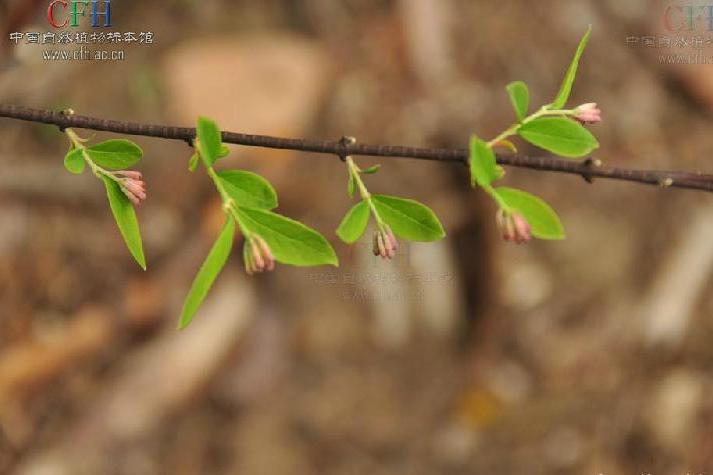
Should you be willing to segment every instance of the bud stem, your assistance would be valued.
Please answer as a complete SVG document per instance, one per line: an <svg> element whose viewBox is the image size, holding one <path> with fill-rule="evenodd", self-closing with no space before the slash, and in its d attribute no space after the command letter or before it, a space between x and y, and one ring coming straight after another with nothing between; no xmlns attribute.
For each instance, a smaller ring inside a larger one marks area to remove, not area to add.
<svg viewBox="0 0 713 475"><path fill-rule="evenodd" d="M367 202L380 230L384 231L384 223L377 210L372 198L371 194L366 187L361 177L361 170L356 164L351 156L347 156L346 161L349 172L354 179L362 199Z"/></svg>
<svg viewBox="0 0 713 475"><path fill-rule="evenodd" d="M538 118L548 116L563 116L561 115L569 116L575 113L575 110L565 109L549 109L548 106L543 106L537 111L524 119L520 122L515 123L495 138L487 143L491 148L500 142L514 135L517 135L518 131L522 125L529 123Z"/></svg>
<svg viewBox="0 0 713 475"><path fill-rule="evenodd" d="M105 176L120 184L121 186L121 180L109 171L96 164L91 158L86 150L87 148L84 144L85 140L79 137L75 131L70 128L66 128L65 133L70 140L74 148L82 150L82 156L85 161L90 167L94 175L98 178Z"/></svg>

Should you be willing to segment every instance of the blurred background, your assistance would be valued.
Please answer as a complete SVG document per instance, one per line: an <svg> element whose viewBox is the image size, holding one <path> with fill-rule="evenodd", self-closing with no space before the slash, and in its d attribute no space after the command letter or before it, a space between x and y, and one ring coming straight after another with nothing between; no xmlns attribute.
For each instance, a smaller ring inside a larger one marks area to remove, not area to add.
<svg viewBox="0 0 713 475"><path fill-rule="evenodd" d="M352 248L339 243L333 232L348 207L345 166L333 157L237 147L222 167L251 169L271 179L280 194L280 211L313 226L332 239L342 262L341 268L279 268L273 274L247 278L235 253L190 329L174 330L184 295L221 225L220 201L207 177L186 171L191 151L184 143L136 137L146 154L141 166L149 188L149 201L138 211L150 268L145 274L133 263L114 225L102 187L91 175L69 176L61 162L68 142L56 128L2 119L0 128L0 473L14 474L554 474L705 473L713 468L713 302L710 298L713 263L713 212L708 194L602 181L589 185L576 176L509 170L506 183L540 194L561 213L569 239L517 247L498 241L492 202L470 188L462 167L405 160L358 158L360 165L383 164L382 172L368 179L371 190L416 198L430 205L443 220L449 236L440 243L405 246L393 263L374 259L368 236ZM0 102L58 109L107 118L190 126L200 113L215 118L223 129L280 136L337 139L347 133L366 143L464 147L472 130L491 138L514 120L504 86L515 79L529 83L535 106L551 101L581 35L591 23L593 32L571 103L599 102L606 120L592 128L602 145L595 157L612 166L712 171L713 66L661 59L662 54L713 56L705 12L692 17L662 1L290 0L112 1L112 31L154 33L154 43L105 45L126 52L123 61L46 61L41 51L62 48L9 41L11 32L48 32L47 0L0 1ZM100 141L110 135L83 133Z"/></svg>

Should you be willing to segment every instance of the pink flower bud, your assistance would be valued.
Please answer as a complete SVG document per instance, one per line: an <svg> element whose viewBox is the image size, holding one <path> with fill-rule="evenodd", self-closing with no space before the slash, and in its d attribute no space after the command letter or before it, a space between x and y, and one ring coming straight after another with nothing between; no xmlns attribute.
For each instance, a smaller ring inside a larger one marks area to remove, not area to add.
<svg viewBox="0 0 713 475"><path fill-rule="evenodd" d="M580 122L584 124L592 124L597 123L602 121L601 115L602 111L598 108L596 103L588 103L580 106L576 108L573 117Z"/></svg>
<svg viewBox="0 0 713 475"><path fill-rule="evenodd" d="M119 177L119 181L122 191L134 205L138 205L147 198L145 182L143 181L141 172L130 170L115 172L114 176Z"/></svg>
<svg viewBox="0 0 713 475"><path fill-rule="evenodd" d="M138 197L133 194L124 188L122 187L121 189L125 196L136 206L140 205L142 203L141 202Z"/></svg>
<svg viewBox="0 0 713 475"><path fill-rule="evenodd" d="M142 173L139 171L128 170L124 170L116 173L126 178L134 179L135 180L142 180Z"/></svg>
<svg viewBox="0 0 713 475"><path fill-rule="evenodd" d="M275 266L275 260L270 248L264 239L259 236L255 235L245 240L243 256L244 257L246 273L249 275L266 271L272 271Z"/></svg>
<svg viewBox="0 0 713 475"><path fill-rule="evenodd" d="M398 241L389 227L384 225L383 229L375 231L373 237L373 255L382 257L384 259L393 259L395 256L399 246Z"/></svg>
<svg viewBox="0 0 713 475"><path fill-rule="evenodd" d="M143 182L132 179L125 179L123 183L124 188L128 191L136 196L141 200L145 200L146 198L145 186Z"/></svg>
<svg viewBox="0 0 713 475"><path fill-rule="evenodd" d="M388 256L385 244L384 236L383 233L379 232L378 231L377 242L379 253L379 255L385 260Z"/></svg>
<svg viewBox="0 0 713 475"><path fill-rule="evenodd" d="M392 247L395 253L399 248L399 244L394 234L391 229L387 224L385 227L386 236L390 242Z"/></svg>
<svg viewBox="0 0 713 475"><path fill-rule="evenodd" d="M531 226L527 220L520 213L510 213L502 209L497 212L496 217L497 225L501 233L504 240L509 242L513 242L520 244L528 242L532 239Z"/></svg>
<svg viewBox="0 0 713 475"><path fill-rule="evenodd" d="M521 215L517 213L513 213L512 218L514 223L515 233L515 241L519 244L523 243L528 242L532 239L531 232L531 226L527 220Z"/></svg>
<svg viewBox="0 0 713 475"><path fill-rule="evenodd" d="M252 257L253 262L255 268L257 272L262 272L265 267L265 263L262 257L261 251L258 245L254 241L251 243Z"/></svg>
<svg viewBox="0 0 713 475"><path fill-rule="evenodd" d="M496 219L498 227L501 233L504 240L509 242L515 240L515 230L514 223L512 219L511 215L507 214L503 209L499 209L496 215Z"/></svg>
<svg viewBox="0 0 713 475"><path fill-rule="evenodd" d="M244 242L243 255L245 270L248 275L253 275L254 271L254 264L252 258L252 253L250 249L249 241Z"/></svg>
<svg viewBox="0 0 713 475"><path fill-rule="evenodd" d="M261 254L264 260L265 266L265 270L270 271L274 270L275 264L275 260L273 255L269 246L263 238L257 236L256 238L257 244L260 249Z"/></svg>

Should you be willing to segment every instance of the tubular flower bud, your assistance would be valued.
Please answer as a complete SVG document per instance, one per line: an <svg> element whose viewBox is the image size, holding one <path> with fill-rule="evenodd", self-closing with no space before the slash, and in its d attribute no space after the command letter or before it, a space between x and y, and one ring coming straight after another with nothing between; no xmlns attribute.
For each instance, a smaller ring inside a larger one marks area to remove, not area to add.
<svg viewBox="0 0 713 475"><path fill-rule="evenodd" d="M138 205L147 198L145 182L140 171L126 170L115 173L115 176L119 177L119 183L122 191L134 205Z"/></svg>
<svg viewBox="0 0 713 475"><path fill-rule="evenodd" d="M500 230L505 241L513 242L520 244L528 242L532 239L531 226L525 218L521 214L514 212L510 213L501 209L497 211L496 219L499 230Z"/></svg>
<svg viewBox="0 0 713 475"><path fill-rule="evenodd" d="M513 222L503 209L499 209L496 215L496 220L498 228L502 234L503 239L506 241L513 241L515 236L514 226Z"/></svg>
<svg viewBox="0 0 713 475"><path fill-rule="evenodd" d="M394 258L399 247L399 244L392 231L386 224L382 229L375 231L373 237L373 254L376 256L380 256L384 259L392 259Z"/></svg>
<svg viewBox="0 0 713 475"><path fill-rule="evenodd" d="M385 235L388 240L388 242L389 240L392 248L393 248L394 252L398 251L399 247L399 244L394 234L391 229L388 225L384 226L385 231Z"/></svg>
<svg viewBox="0 0 713 475"><path fill-rule="evenodd" d="M266 271L272 271L275 267L275 260L270 248L264 239L257 235L253 235L245 240L243 252L244 261L246 273L249 275Z"/></svg>
<svg viewBox="0 0 713 475"><path fill-rule="evenodd" d="M578 106L575 110L573 117L578 121L584 124L592 124L597 123L602 121L601 115L602 111L598 108L596 103L589 103Z"/></svg>
<svg viewBox="0 0 713 475"><path fill-rule="evenodd" d="M531 230L531 226L527 220L521 215L515 212L512 216L514 222L516 239L515 239L518 244L529 242L532 238Z"/></svg>

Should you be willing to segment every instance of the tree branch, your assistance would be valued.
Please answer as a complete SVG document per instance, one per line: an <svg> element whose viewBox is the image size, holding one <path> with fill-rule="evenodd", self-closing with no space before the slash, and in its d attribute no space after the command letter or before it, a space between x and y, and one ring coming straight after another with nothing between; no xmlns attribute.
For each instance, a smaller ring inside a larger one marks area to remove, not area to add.
<svg viewBox="0 0 713 475"><path fill-rule="evenodd" d="M498 154L497 159L498 164L507 166L580 175L590 184L594 178L613 179L665 187L675 187L713 192L713 175L694 172L630 169L603 166L600 161L589 159L577 161L551 157L534 157L522 155L506 155ZM359 144L344 140L326 141L282 138L222 131L222 142L246 146L291 150L335 155L342 158L346 156L369 156L416 159L467 164L468 151L464 149L419 148L400 146ZM189 128L144 124L125 121L109 120L77 115L69 115L55 111L0 104L0 117L54 125L61 129L74 128L185 141L191 144L196 134L195 128Z"/></svg>

